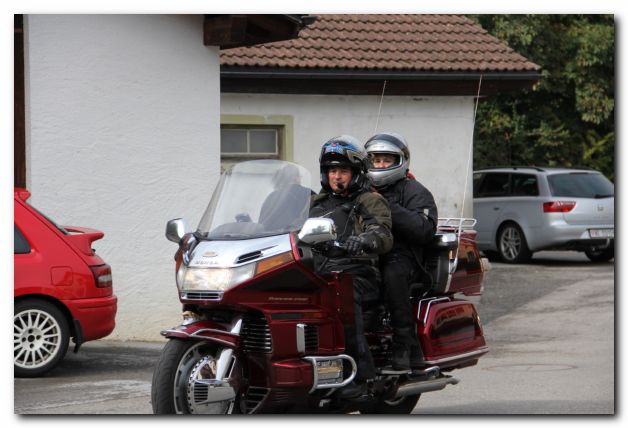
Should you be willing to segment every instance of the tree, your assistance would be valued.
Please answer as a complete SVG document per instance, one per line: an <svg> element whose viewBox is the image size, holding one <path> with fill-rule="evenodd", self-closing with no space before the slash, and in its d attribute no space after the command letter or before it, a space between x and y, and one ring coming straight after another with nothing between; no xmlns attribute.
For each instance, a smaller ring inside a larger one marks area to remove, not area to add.
<svg viewBox="0 0 628 428"><path fill-rule="evenodd" d="M615 38L614 17L610 15L472 15L471 17L490 33L542 68L542 79L532 89L499 94L482 102L478 108L475 137L474 168L499 165L584 166L599 170L614 181L614 155L615 143L614 120L614 60Z"/></svg>

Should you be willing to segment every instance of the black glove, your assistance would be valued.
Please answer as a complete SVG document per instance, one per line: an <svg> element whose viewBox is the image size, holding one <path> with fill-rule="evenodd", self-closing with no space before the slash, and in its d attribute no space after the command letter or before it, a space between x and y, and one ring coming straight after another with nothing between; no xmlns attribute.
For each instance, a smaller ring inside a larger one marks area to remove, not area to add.
<svg viewBox="0 0 628 428"><path fill-rule="evenodd" d="M351 236L346 240L345 244L345 248L349 255L354 256L360 255L362 252L371 250L375 248L376 244L374 238L368 233L364 233L357 236Z"/></svg>

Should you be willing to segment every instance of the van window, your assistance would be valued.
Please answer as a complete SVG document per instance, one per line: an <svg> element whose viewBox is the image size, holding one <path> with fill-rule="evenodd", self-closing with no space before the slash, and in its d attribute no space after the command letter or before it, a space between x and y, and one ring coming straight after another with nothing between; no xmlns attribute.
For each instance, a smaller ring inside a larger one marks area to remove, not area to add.
<svg viewBox="0 0 628 428"><path fill-rule="evenodd" d="M537 178L534 174L512 174L512 196L538 196L539 192Z"/></svg>
<svg viewBox="0 0 628 428"><path fill-rule="evenodd" d="M30 245L16 225L14 223L14 254L28 254L31 250Z"/></svg>
<svg viewBox="0 0 628 428"><path fill-rule="evenodd" d="M477 192L477 197L481 198L484 197L492 197L507 196L509 192L509 187L510 173L487 173Z"/></svg>

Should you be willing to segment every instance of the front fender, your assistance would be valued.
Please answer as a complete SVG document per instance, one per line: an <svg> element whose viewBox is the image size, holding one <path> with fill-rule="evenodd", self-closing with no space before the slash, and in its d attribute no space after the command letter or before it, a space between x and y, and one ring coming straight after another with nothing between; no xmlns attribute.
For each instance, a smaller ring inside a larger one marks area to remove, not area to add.
<svg viewBox="0 0 628 428"><path fill-rule="evenodd" d="M229 331L222 325L211 321L201 320L190 324L180 325L171 329L161 331L161 335L167 338L174 338L194 340L202 340L214 342L234 349L239 346L240 336Z"/></svg>

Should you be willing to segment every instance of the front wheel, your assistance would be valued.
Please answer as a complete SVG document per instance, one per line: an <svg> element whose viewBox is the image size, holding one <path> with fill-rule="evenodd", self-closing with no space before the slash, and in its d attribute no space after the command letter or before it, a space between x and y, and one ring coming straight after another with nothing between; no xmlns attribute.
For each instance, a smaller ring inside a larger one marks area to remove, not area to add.
<svg viewBox="0 0 628 428"><path fill-rule="evenodd" d="M420 397L420 395L416 395L414 396L408 396L390 400L379 400L373 405L360 409L360 414L410 414L417 404Z"/></svg>
<svg viewBox="0 0 628 428"><path fill-rule="evenodd" d="M499 229L497 240L497 245L500 257L505 263L522 263L527 261L532 257L532 253L529 249L527 243L524 233L518 225L514 223L507 223Z"/></svg>
<svg viewBox="0 0 628 428"><path fill-rule="evenodd" d="M154 371L152 381L151 400L154 414L221 414L240 413L237 400L239 385L232 385L238 379L230 378L231 386L224 386L216 379L218 367L226 361L219 362L222 352L230 352L230 350L208 342L175 339L171 339L164 348ZM231 370L232 376L237 376L238 370ZM233 364L233 358L229 358L229 364Z"/></svg>

